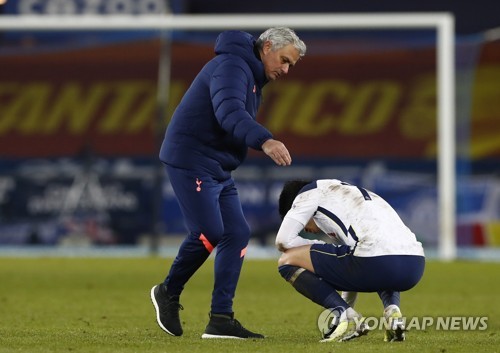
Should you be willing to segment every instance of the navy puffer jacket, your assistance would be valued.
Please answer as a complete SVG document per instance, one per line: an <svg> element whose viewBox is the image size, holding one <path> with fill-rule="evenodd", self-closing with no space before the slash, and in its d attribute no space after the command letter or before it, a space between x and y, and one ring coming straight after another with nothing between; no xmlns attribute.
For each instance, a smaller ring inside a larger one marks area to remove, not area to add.
<svg viewBox="0 0 500 353"><path fill-rule="evenodd" d="M261 91L266 82L264 66L254 51L255 39L248 33L237 31L227 31L221 33L216 40L215 49L216 56L206 64L196 77L182 99L175 111L167 129L160 153L160 159L166 164L180 168L207 172L216 178L227 178L232 170L236 169L246 158L248 146L259 151L265 141L272 138L272 134L255 120L261 99Z"/></svg>

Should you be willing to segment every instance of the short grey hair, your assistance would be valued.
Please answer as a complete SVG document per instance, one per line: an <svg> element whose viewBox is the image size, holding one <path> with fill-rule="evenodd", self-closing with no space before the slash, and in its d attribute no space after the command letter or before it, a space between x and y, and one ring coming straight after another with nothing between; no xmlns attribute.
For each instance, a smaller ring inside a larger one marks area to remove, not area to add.
<svg viewBox="0 0 500 353"><path fill-rule="evenodd" d="M277 50L291 44L298 50L300 57L304 56L306 52L306 45L297 35L292 29L284 27L274 27L268 29L260 35L256 42L256 46L261 49L266 41L270 41L272 45L272 50Z"/></svg>

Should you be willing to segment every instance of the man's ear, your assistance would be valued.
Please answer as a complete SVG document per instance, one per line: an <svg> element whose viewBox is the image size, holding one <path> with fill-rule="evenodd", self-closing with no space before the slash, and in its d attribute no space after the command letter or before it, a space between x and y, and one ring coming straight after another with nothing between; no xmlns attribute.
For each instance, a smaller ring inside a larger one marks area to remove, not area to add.
<svg viewBox="0 0 500 353"><path fill-rule="evenodd" d="M271 51L272 47L272 45L271 41L265 41L263 46L262 49L263 53L266 54Z"/></svg>

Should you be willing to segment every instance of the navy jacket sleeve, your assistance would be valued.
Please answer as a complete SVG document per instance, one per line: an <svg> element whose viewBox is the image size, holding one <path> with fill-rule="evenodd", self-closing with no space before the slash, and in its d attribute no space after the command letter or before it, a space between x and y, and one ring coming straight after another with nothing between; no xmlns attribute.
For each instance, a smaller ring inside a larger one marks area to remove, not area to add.
<svg viewBox="0 0 500 353"><path fill-rule="evenodd" d="M248 112L248 104L253 102L247 102L248 96L249 86L254 85L252 78L248 76L248 71L243 67L247 64L242 60L223 60L217 67L213 73L210 82L210 93L213 105L215 115L221 127L237 141L257 150L261 150L262 144L267 140L272 138L272 134L264 127L256 121L254 117Z"/></svg>

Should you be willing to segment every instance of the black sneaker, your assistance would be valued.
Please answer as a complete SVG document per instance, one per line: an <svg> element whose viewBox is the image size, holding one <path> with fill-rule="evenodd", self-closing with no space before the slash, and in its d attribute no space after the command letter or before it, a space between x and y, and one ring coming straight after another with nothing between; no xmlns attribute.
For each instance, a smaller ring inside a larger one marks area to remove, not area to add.
<svg viewBox="0 0 500 353"><path fill-rule="evenodd" d="M257 338L264 338L264 336L260 334L252 332L244 328L238 320L234 319L234 314L229 315L225 314L214 314L210 313L209 315L210 319L202 338L240 339Z"/></svg>
<svg viewBox="0 0 500 353"><path fill-rule="evenodd" d="M156 311L156 316L157 322L161 329L173 336L181 336L183 333L179 315L179 310L183 310L182 306L179 302L179 296L172 296L168 297L166 294L166 289L164 284L160 284L153 287L150 292L151 300Z"/></svg>

